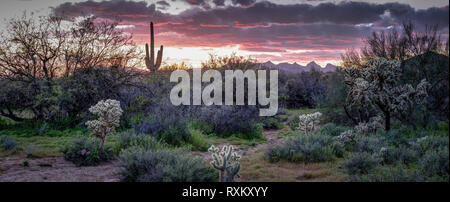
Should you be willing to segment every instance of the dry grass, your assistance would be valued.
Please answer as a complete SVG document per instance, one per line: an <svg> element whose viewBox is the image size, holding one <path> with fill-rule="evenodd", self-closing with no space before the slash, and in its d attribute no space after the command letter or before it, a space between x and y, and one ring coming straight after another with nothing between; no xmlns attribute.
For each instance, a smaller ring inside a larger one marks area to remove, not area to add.
<svg viewBox="0 0 450 202"><path fill-rule="evenodd" d="M241 172L240 170L241 177L240 181L263 182L298 182L317 181L334 182L343 181L346 179L346 175L339 170L342 160L338 160L333 162L317 163L310 163L306 164L302 163L292 163L284 161L275 163L271 163L264 159L264 150L260 150L241 158Z"/></svg>

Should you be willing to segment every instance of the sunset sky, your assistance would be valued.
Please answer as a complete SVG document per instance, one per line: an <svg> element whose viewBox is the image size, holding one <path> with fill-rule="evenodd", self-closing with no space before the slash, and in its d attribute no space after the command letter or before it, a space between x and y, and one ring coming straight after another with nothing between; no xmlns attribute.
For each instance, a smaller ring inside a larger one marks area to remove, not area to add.
<svg viewBox="0 0 450 202"><path fill-rule="evenodd" d="M360 47L362 39L373 31L379 31L392 29L406 20L411 20L420 28L427 24L438 24L440 31L444 37L448 37L449 29L449 0L404 0L396 1L384 0L380 1L370 0L353 2L332 0L272 0L268 1L252 0L162 0L128 1L118 0L96 1L28 0L7 0L1 1L0 12L0 18L10 18L21 15L24 10L41 14L54 13L60 15L75 17L85 15L93 15L106 19L121 19L121 27L124 31L132 33L136 42L142 44L149 40L149 22L154 21L156 32L156 47L164 44L164 62L169 63L178 63L183 61L194 66L207 59L210 53L218 55L229 55L233 52L245 56L250 56L262 62L269 60L275 63L284 62L295 62L304 65L312 60L323 66L328 63L339 65L340 55L347 49ZM4 27L3 22L0 29Z"/></svg>

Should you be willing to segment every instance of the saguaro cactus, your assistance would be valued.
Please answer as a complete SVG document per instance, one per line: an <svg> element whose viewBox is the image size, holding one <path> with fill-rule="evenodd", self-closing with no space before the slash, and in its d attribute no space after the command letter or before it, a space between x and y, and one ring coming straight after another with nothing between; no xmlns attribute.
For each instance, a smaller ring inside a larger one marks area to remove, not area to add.
<svg viewBox="0 0 450 202"><path fill-rule="evenodd" d="M150 71L154 71L158 70L161 65L163 52L163 45L161 45L160 49L157 54L156 63L155 62L155 58L154 53L155 55L154 48L154 33L153 22L151 22L150 25L150 30L151 34L150 38L151 42L150 46L150 50L149 52L149 47L147 42L145 46L146 53L145 62L146 66Z"/></svg>
<svg viewBox="0 0 450 202"><path fill-rule="evenodd" d="M221 150L213 145L208 149L210 150L208 151L212 153L213 161L212 159L211 164L215 169L219 170L220 176L220 182L234 182L234 178L235 176L240 177L238 173L240 169L240 165L239 161L240 157L234 150L233 152L234 148L231 145L227 146L223 146Z"/></svg>

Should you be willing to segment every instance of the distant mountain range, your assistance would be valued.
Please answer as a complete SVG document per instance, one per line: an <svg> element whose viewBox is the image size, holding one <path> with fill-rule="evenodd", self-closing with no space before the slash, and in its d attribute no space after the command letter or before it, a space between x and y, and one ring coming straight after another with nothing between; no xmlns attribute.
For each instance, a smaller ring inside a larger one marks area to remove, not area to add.
<svg viewBox="0 0 450 202"><path fill-rule="evenodd" d="M296 62L292 64L288 63L283 63L275 64L270 61L263 63L261 63L261 66L264 66L272 69L276 69L290 73L297 73L311 71L312 69L323 72L332 72L334 71L339 67L328 63L325 67L322 67L313 61L304 66L297 64Z"/></svg>

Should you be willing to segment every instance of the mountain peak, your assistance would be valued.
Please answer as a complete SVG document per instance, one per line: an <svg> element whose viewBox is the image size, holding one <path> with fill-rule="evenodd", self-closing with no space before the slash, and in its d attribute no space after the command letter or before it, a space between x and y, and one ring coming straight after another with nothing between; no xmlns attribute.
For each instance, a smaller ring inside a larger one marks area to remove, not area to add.
<svg viewBox="0 0 450 202"><path fill-rule="evenodd" d="M311 62L306 65L308 66L319 66L315 61L311 61Z"/></svg>
<svg viewBox="0 0 450 202"><path fill-rule="evenodd" d="M263 65L270 68L274 68L283 71L293 73L297 73L314 70L325 72L335 71L336 70L336 66L329 64L324 68L323 68L314 61L311 62L304 66L301 65L296 62L292 63L287 62L283 62L278 64L275 64L270 61L261 64Z"/></svg>

